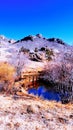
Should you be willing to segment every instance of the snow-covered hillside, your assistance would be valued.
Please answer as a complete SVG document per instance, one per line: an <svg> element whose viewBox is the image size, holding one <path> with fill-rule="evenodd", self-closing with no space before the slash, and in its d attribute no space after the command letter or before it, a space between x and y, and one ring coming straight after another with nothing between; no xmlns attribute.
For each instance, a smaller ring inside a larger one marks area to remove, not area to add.
<svg viewBox="0 0 73 130"><path fill-rule="evenodd" d="M73 83L73 50L73 46L70 46L64 42L60 39L56 38L51 38L47 39L42 36L43 35L37 34L36 36L32 36L30 35L21 39L17 41L8 39L3 36L0 36L0 62L7 62L11 64L16 68L18 75L22 74L29 71L30 73L30 71L34 72L34 70L37 71L44 71L45 69L45 73L47 69L47 73L49 77L49 74L50 74L51 78L53 79L47 78L50 80L60 81L60 72L58 76L57 67L60 67L59 70L60 71L61 71L62 66L65 66L66 70L69 70L68 75L68 79ZM51 73L52 74L49 73L48 72L51 71ZM51 74L53 75L51 77ZM70 79L69 77L70 74Z"/></svg>

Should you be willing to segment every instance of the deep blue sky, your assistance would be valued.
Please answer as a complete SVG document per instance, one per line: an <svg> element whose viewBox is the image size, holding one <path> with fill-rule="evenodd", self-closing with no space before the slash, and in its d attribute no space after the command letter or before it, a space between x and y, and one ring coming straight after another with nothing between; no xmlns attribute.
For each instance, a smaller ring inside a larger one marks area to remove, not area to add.
<svg viewBox="0 0 73 130"><path fill-rule="evenodd" d="M38 33L42 33L43 35L44 36L48 38L49 37L58 37L62 39L68 43L72 44L73 42L73 0L0 0L0 34L3 34L8 37L16 39L19 39L27 35L31 34L33 35Z"/></svg>

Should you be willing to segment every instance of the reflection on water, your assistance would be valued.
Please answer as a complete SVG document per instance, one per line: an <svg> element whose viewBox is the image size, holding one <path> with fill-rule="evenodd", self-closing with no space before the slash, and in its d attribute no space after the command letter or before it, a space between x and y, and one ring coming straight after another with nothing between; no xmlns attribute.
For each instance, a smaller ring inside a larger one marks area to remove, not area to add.
<svg viewBox="0 0 73 130"><path fill-rule="evenodd" d="M59 86L53 87L49 85L47 85L42 82L42 83L37 82L36 81L34 85L30 85L30 89L28 91L29 94L33 94L38 96L46 100L54 100L58 102L59 101L60 101L64 104L71 102L73 102L73 91L72 87L63 86Z"/></svg>
<svg viewBox="0 0 73 130"><path fill-rule="evenodd" d="M43 98L43 99L50 100L56 100L57 102L62 100L61 99L59 92L56 92L50 89L51 90L47 90L44 86L39 86L37 89L33 88L29 89L28 92L29 94L33 94Z"/></svg>

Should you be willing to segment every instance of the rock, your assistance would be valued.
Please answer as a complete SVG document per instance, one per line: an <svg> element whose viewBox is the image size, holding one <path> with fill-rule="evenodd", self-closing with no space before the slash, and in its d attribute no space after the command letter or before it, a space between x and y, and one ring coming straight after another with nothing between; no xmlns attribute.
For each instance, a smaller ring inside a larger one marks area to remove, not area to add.
<svg viewBox="0 0 73 130"><path fill-rule="evenodd" d="M37 53L30 53L30 59L34 61L42 62L43 61L44 62L46 60L45 53L39 52L35 52Z"/></svg>
<svg viewBox="0 0 73 130"><path fill-rule="evenodd" d="M46 39L50 42L55 42L57 40L54 38L53 38Z"/></svg>
<svg viewBox="0 0 73 130"><path fill-rule="evenodd" d="M39 38L43 38L42 34L37 34L36 36Z"/></svg>
<svg viewBox="0 0 73 130"><path fill-rule="evenodd" d="M14 43L15 41L15 40L7 38L3 35L0 35L0 41L3 42Z"/></svg>
<svg viewBox="0 0 73 130"><path fill-rule="evenodd" d="M61 39L57 38L48 38L50 39L46 39L50 42L56 42L63 45L66 45Z"/></svg>
<svg viewBox="0 0 73 130"><path fill-rule="evenodd" d="M28 105L27 108L27 113L32 114L37 113L38 115L39 109L37 105L30 106L32 105Z"/></svg>
<svg viewBox="0 0 73 130"><path fill-rule="evenodd" d="M45 51L45 47L43 47L39 50L41 51Z"/></svg>
<svg viewBox="0 0 73 130"><path fill-rule="evenodd" d="M3 40L5 39L5 36L4 35L0 35L0 39Z"/></svg>
<svg viewBox="0 0 73 130"><path fill-rule="evenodd" d="M38 60L45 61L46 57L45 58L45 53L41 53L39 52L35 54Z"/></svg>
<svg viewBox="0 0 73 130"><path fill-rule="evenodd" d="M34 61L38 61L40 60L36 57L35 53L30 53L29 57L30 55L29 59L30 57L30 60Z"/></svg>
<svg viewBox="0 0 73 130"><path fill-rule="evenodd" d="M28 36L27 36L21 39L16 41L14 44L21 42L27 41L25 42L29 41L33 41L35 37L35 36L30 35Z"/></svg>
<svg viewBox="0 0 73 130"><path fill-rule="evenodd" d="M73 115L72 113L69 117L73 119Z"/></svg>
<svg viewBox="0 0 73 130"><path fill-rule="evenodd" d="M33 110L33 109L30 104L27 108L27 113L30 113L28 114L34 113Z"/></svg>
<svg viewBox="0 0 73 130"><path fill-rule="evenodd" d="M24 54L29 53L30 50L25 48L22 46L20 50L19 51L19 52L23 52Z"/></svg>
<svg viewBox="0 0 73 130"><path fill-rule="evenodd" d="M16 42L16 41L12 39L11 38L8 42L12 44Z"/></svg>
<svg viewBox="0 0 73 130"><path fill-rule="evenodd" d="M68 120L64 118L60 117L58 117L58 121L62 123L63 124L68 123Z"/></svg>
<svg viewBox="0 0 73 130"><path fill-rule="evenodd" d="M19 41L29 41L27 40L33 41L34 37L30 35L26 37L25 37Z"/></svg>
<svg viewBox="0 0 73 130"><path fill-rule="evenodd" d="M65 45L65 43L60 39L56 39L56 42L60 44Z"/></svg>

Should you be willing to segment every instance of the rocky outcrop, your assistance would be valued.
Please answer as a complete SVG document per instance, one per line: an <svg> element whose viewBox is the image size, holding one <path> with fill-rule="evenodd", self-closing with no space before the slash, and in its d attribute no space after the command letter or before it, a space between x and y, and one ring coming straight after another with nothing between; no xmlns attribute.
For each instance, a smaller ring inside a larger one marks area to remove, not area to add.
<svg viewBox="0 0 73 130"><path fill-rule="evenodd" d="M0 35L0 42L4 42L13 43L16 41L14 39L10 39L5 37L4 35Z"/></svg>
<svg viewBox="0 0 73 130"><path fill-rule="evenodd" d="M43 38L42 34L37 34L36 36L39 38Z"/></svg>
<svg viewBox="0 0 73 130"><path fill-rule="evenodd" d="M23 38L22 39L15 42L16 43L26 41L33 41L34 40L34 36L30 35L28 36L27 36Z"/></svg>
<svg viewBox="0 0 73 130"><path fill-rule="evenodd" d="M66 45L65 42L64 43L61 39L57 38L48 38L50 39L46 39L51 42L56 42L63 45Z"/></svg>

